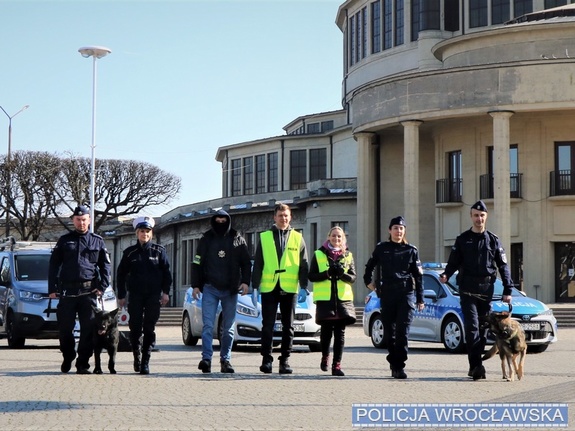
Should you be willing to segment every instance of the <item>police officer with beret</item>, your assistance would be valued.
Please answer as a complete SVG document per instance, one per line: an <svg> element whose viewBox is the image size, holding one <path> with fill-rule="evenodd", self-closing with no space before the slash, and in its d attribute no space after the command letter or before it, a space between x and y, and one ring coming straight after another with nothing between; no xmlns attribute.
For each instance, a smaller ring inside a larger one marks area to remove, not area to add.
<svg viewBox="0 0 575 431"><path fill-rule="evenodd" d="M151 241L155 222L152 217L138 217L133 221L138 243L125 249L117 270L118 303L121 307L125 306L127 293L129 292L128 311L130 318L129 322L130 340L134 357L134 371L143 374L149 374L149 360L156 341L155 327L160 315L160 307L168 303L172 277L168 258L164 247Z"/></svg>
<svg viewBox="0 0 575 431"><path fill-rule="evenodd" d="M364 276L364 282L369 289L376 291L381 301L381 310L384 329L384 338L388 351L387 360L390 364L391 376L396 379L406 379L407 375L404 370L408 355L408 336L415 309L421 312L424 308L422 277L422 268L417 248L407 242L405 235L406 229L405 219L401 216L397 216L389 222L389 240L378 243L366 265ZM377 266L379 270L380 280L372 281L373 272Z"/></svg>
<svg viewBox="0 0 575 431"><path fill-rule="evenodd" d="M89 209L84 206L77 206L73 212L72 219L75 230L60 237L51 255L49 267L49 298L60 297L57 312L60 347L63 357L61 370L64 374L70 371L73 361L76 357L74 330L77 315L80 325L80 336L77 353L76 368L76 374L90 374L89 367L89 360L93 353L93 334L94 312L93 307L97 306L97 299L109 285L110 273L110 261L103 237L89 232L90 220Z"/></svg>
<svg viewBox="0 0 575 431"><path fill-rule="evenodd" d="M487 209L484 203L480 200L471 207L470 212L472 227L458 236L451 250L446 269L439 279L445 283L458 270L457 283L459 287L461 308L463 314L469 365L468 376L474 380L485 379L485 369L482 363L482 356L486 343L484 323L490 310L490 303L492 299L497 270L498 268L504 287L502 302L511 303L511 289L513 285L508 266L505 252L497 236L486 230Z"/></svg>

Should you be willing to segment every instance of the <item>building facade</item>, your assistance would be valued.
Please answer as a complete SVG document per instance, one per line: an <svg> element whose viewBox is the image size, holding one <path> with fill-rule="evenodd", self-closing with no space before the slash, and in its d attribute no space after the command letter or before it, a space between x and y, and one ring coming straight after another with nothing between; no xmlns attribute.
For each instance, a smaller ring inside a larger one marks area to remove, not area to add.
<svg viewBox="0 0 575 431"><path fill-rule="evenodd" d="M445 261L457 235L470 227L469 208L477 199L484 199L489 209L488 228L499 236L507 250L514 280L529 295L547 302L575 301L575 64L575 6L568 1L522 0L349 0L340 5L336 21L343 34L344 56L343 98L358 145L358 220L357 243L365 245L357 251L358 261L365 261L376 240L386 234L388 220L401 213L407 220L409 241L419 247L422 260Z"/></svg>

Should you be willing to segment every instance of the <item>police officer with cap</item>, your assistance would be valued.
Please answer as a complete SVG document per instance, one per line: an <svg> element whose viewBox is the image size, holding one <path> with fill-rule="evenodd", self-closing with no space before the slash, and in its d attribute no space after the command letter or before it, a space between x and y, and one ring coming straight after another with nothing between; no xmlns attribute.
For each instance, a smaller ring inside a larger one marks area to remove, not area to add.
<svg viewBox="0 0 575 431"><path fill-rule="evenodd" d="M469 369L468 376L474 380L485 379L485 369L482 363L482 356L486 342L484 323L490 310L490 303L492 299L495 281L498 268L504 287L502 302L511 303L511 289L513 285L505 252L497 236L486 229L488 211L483 201L479 200L471 206L470 212L472 227L457 237L451 251L446 268L440 279L444 283L458 270L457 281L459 288L461 307L464 319L465 336L468 355Z"/></svg>
<svg viewBox="0 0 575 431"><path fill-rule="evenodd" d="M414 310L422 311L424 307L422 276L422 268L417 248L407 242L405 235L406 231L406 223L402 215L392 218L389 224L389 240L377 244L365 267L364 282L369 289L376 291L380 299L385 341L388 349L388 354L386 358L389 363L392 377L396 379L406 379L407 375L404 370L408 356L408 338ZM377 266L380 279L372 280L374 270Z"/></svg>
<svg viewBox="0 0 575 431"><path fill-rule="evenodd" d="M125 249L117 270L118 303L121 307L125 306L127 293L129 292L128 311L130 318L129 322L130 340L134 357L134 371L143 374L149 374L149 360L156 341L155 327L160 315L160 307L168 303L172 277L168 258L164 247L151 241L155 224L154 218L148 217L138 217L133 221L138 243Z"/></svg>
<svg viewBox="0 0 575 431"><path fill-rule="evenodd" d="M86 206L80 205L73 212L72 219L74 226L74 231L63 235L57 242L50 259L48 280L49 284L49 298L60 298L57 309L60 347L63 357L61 370L64 374L70 371L73 361L76 357L74 330L77 315L80 325L80 336L77 353L76 368L76 374L90 374L89 367L89 360L93 353L93 335L94 309L97 305L97 299L109 285L110 275L110 261L103 237L89 232L90 220L89 210Z"/></svg>

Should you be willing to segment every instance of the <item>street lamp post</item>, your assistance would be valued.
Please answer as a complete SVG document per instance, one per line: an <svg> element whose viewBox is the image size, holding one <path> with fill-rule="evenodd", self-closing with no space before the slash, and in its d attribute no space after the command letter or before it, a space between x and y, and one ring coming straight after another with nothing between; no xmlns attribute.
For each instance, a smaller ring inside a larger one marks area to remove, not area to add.
<svg viewBox="0 0 575 431"><path fill-rule="evenodd" d="M85 58L93 57L93 87L92 110L92 132L91 155L90 186L90 232L94 232L94 226L95 220L94 216L95 200L95 158L96 136L96 99L97 77L97 71L96 60L102 58L111 53L111 49L101 46L89 46L78 49L78 52Z"/></svg>
<svg viewBox="0 0 575 431"><path fill-rule="evenodd" d="M11 116L10 116L1 105L0 108L5 114L9 118L8 137L8 141L7 164L7 190L11 190L11 147L12 125L12 119L20 113L25 110L29 107L29 105L25 105L17 112ZM6 238L10 235L10 209L8 206L8 202L6 202ZM6 201L6 196L4 200Z"/></svg>

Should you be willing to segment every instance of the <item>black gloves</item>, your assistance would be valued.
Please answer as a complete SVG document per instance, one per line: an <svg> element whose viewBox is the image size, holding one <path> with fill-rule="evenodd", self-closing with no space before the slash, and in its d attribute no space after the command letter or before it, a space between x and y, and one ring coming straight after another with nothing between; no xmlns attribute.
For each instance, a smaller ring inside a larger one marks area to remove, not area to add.
<svg viewBox="0 0 575 431"><path fill-rule="evenodd" d="M332 265L330 265L327 272L330 279L340 279L341 277L344 273L345 272L343 267L340 262L336 262Z"/></svg>
<svg viewBox="0 0 575 431"><path fill-rule="evenodd" d="M328 277L331 278L337 278L338 274L338 271L336 267L334 266L329 266L328 271L327 269Z"/></svg>

